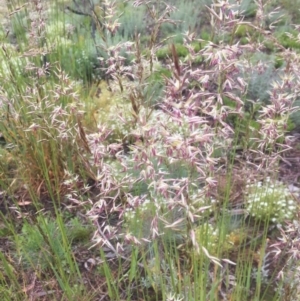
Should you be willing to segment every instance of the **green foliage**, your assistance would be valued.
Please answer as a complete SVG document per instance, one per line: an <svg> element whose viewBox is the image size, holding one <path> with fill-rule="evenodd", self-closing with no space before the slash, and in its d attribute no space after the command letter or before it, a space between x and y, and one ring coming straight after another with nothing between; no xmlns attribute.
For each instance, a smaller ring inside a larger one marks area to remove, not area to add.
<svg viewBox="0 0 300 301"><path fill-rule="evenodd" d="M0 147L0 187L5 190L8 189L12 192L16 187L20 183L16 183L15 178L15 169L16 171L17 165L16 158L7 150L3 147Z"/></svg>
<svg viewBox="0 0 300 301"><path fill-rule="evenodd" d="M186 162L180 160L173 162L168 162L168 160L164 160L163 162L159 162L156 158L152 158L151 163L153 167L156 172L159 170L167 175L164 177L167 179L181 179L189 177L189 178L194 179L197 177L197 173L195 169ZM146 181L138 181L133 184L132 188L130 189L130 193L135 196L144 194L153 190L148 187L150 183ZM129 165L128 174L129 172L133 178L138 179L140 175L144 168L142 164L139 169ZM114 162L112 165L115 166L115 170L117 175L122 177L121 171L121 167ZM199 202L199 199L196 200Z"/></svg>
<svg viewBox="0 0 300 301"><path fill-rule="evenodd" d="M247 37L243 37L239 39L241 45L245 45L249 43L248 38Z"/></svg>
<svg viewBox="0 0 300 301"><path fill-rule="evenodd" d="M11 36L11 39L16 38L19 45L21 45L27 41L26 32L27 34L28 26L28 21L26 13L24 11L20 11L14 15L13 16L11 20L11 25L13 33L13 36Z"/></svg>
<svg viewBox="0 0 300 301"><path fill-rule="evenodd" d="M284 62L285 63L283 58L280 56L276 56L275 61L275 65L273 66L277 69L282 68L280 67L284 66Z"/></svg>
<svg viewBox="0 0 300 301"><path fill-rule="evenodd" d="M278 6L282 7L285 11L285 16L289 16L291 19L289 23L290 24L298 24L300 20L300 1L298 0L293 0L295 1L289 0L276 0L275 5Z"/></svg>
<svg viewBox="0 0 300 301"><path fill-rule="evenodd" d="M298 33L294 31L289 31L291 32L287 33L286 32L278 34L278 37L277 37L280 44L286 48L295 49L300 49L300 43L297 38L297 35Z"/></svg>
<svg viewBox="0 0 300 301"><path fill-rule="evenodd" d="M238 38L247 37L249 34L249 36L253 36L254 32L255 32L253 28L253 27L250 26L246 24L241 24L243 25L238 25L238 26L235 32L235 36Z"/></svg>
<svg viewBox="0 0 300 301"><path fill-rule="evenodd" d="M214 227L214 226L209 223L205 223L200 225L195 229L195 233L196 241L199 245L200 248L203 247L207 250L210 255L214 256L218 256L218 249L220 236L219 229ZM202 250L199 252L203 252Z"/></svg>
<svg viewBox="0 0 300 301"><path fill-rule="evenodd" d="M261 70L256 70L254 69L251 73L246 76L249 77L249 84L248 89L247 98L255 101L259 101L262 103L267 103L270 97L268 92L271 88L271 85L274 80L278 80L280 75L280 70L275 68L275 61L276 57L274 55L270 55L262 53L257 53L252 56L251 61L252 64L255 65L261 64Z"/></svg>
<svg viewBox="0 0 300 301"><path fill-rule="evenodd" d="M156 55L158 59L163 61L169 57L172 57L172 54L171 47L168 45L157 50ZM179 58L185 58L189 53L188 49L183 45L178 43L177 43L173 45L175 45L176 52ZM198 42L194 42L192 45L194 49L195 52L199 52L203 47L204 46L202 43ZM202 57L200 57L199 60L202 60Z"/></svg>
<svg viewBox="0 0 300 301"><path fill-rule="evenodd" d="M293 121L291 117L289 117L289 119L287 121L287 126L286 131L289 132L293 131L296 127L296 125L294 121Z"/></svg>
<svg viewBox="0 0 300 301"><path fill-rule="evenodd" d="M25 223L22 228L21 233L17 235L18 253L22 259L22 263L26 269L39 267L43 270L49 269L52 265L56 265L58 263L66 262L66 257L69 251L64 248L62 237L62 234L59 230L56 222L47 218L41 217L37 219L37 224L33 224Z"/></svg>
<svg viewBox="0 0 300 301"><path fill-rule="evenodd" d="M2 79L3 77L3 83L6 87L5 83L7 79L8 78L12 76L16 79L20 79L24 76L23 71L25 67L28 62L25 58L22 58L13 45L9 43L2 43L0 51L0 75ZM11 91L14 90L11 86Z"/></svg>
<svg viewBox="0 0 300 301"><path fill-rule="evenodd" d="M252 0L243 0L240 2L239 11L243 16L244 16L248 18L254 18L256 15L257 10L257 6L255 2ZM231 2L233 2L232 0Z"/></svg>
<svg viewBox="0 0 300 301"><path fill-rule="evenodd" d="M239 225L233 228L234 218L232 215L227 222L223 216L223 220L220 220L218 224L215 225L209 222L205 222L195 227L194 231L195 231L196 242L197 242L200 248L200 256L195 252L196 257L200 258L203 253L203 248L205 248L211 256L217 257L228 256L232 252L236 252L238 247L240 247L247 237L246 228L242 226L240 220L238 223Z"/></svg>
<svg viewBox="0 0 300 301"><path fill-rule="evenodd" d="M197 53L204 47L203 43L196 41L191 44L193 48L193 50Z"/></svg>
<svg viewBox="0 0 300 301"><path fill-rule="evenodd" d="M299 111L295 111L297 112L292 113L290 117L291 124L295 125L294 126L294 128L299 129L300 127L300 113ZM300 104L300 100L298 99L297 99L294 104L295 107L298 107Z"/></svg>
<svg viewBox="0 0 300 301"><path fill-rule="evenodd" d="M88 242L94 229L93 228L91 224L85 224L77 217L73 218L73 220L72 218L68 224L67 231L67 236L70 242L75 243L81 243Z"/></svg>
<svg viewBox="0 0 300 301"><path fill-rule="evenodd" d="M146 36L146 31L147 21L146 23L144 19L145 9L142 7L134 7L130 4L127 4L125 8L122 10L122 14L120 17L119 22L121 23L120 32L124 40L128 40L133 38L136 34L141 34L141 38Z"/></svg>
<svg viewBox="0 0 300 301"><path fill-rule="evenodd" d="M154 202L151 202L151 200L145 200L143 204L138 207L137 209L133 210L128 209L125 214L125 225L126 232L131 233L136 237L148 237L150 234L150 230L152 218L155 215L156 209ZM162 226L160 223L160 230L162 230Z"/></svg>
<svg viewBox="0 0 300 301"><path fill-rule="evenodd" d="M228 122L232 124L235 130L236 136L236 149L241 149L245 150L251 148L255 148L256 143L254 142L254 138L259 138L259 130L261 126L257 120L257 114L261 107L261 104L258 102L255 104L245 101L245 111L242 116L232 115L228 117ZM236 106L236 102L232 100L225 96L223 100L225 106L233 108Z"/></svg>
<svg viewBox="0 0 300 301"><path fill-rule="evenodd" d="M268 178L265 183L259 182L254 183L248 185L247 192L247 205L246 209L253 218L266 222L281 223L287 220L291 220L297 212L297 206L288 188L283 184L279 182L273 182Z"/></svg>
<svg viewBox="0 0 300 301"><path fill-rule="evenodd" d="M189 29L193 30L201 28L205 21L204 12L195 8L195 6L201 7L205 7L205 5L209 5L211 2L211 0L197 0L196 3L191 1L185 0L183 1L177 0L170 3L176 6L176 10L171 14L170 19L176 23L176 25L169 23L163 24L162 28L162 32L164 37L169 35L176 34L180 38L185 31L186 33Z"/></svg>
<svg viewBox="0 0 300 301"><path fill-rule="evenodd" d="M205 40L206 41L210 41L211 37L211 33L207 30L202 30L200 34L201 39Z"/></svg>
<svg viewBox="0 0 300 301"><path fill-rule="evenodd" d="M81 44L70 44L72 45L64 44L60 44L55 52L48 56L51 63L58 59L60 62L62 68L73 78L79 80L83 80L85 84L87 82L91 82L96 79L95 69L98 65L96 52L92 47L92 41L86 38L86 45ZM87 46L90 45L90 47Z"/></svg>
<svg viewBox="0 0 300 301"><path fill-rule="evenodd" d="M0 224L0 238L2 238L10 236L12 234L9 228L7 228L5 224Z"/></svg>
<svg viewBox="0 0 300 301"><path fill-rule="evenodd" d="M168 58L168 57L172 57L172 54L170 46L166 46L157 50L156 55L159 60L164 60ZM180 44L175 44L175 48L177 53L179 57L185 57L187 54L188 56L188 51L186 47L184 45Z"/></svg>
<svg viewBox="0 0 300 301"><path fill-rule="evenodd" d="M58 61L63 70L73 78L78 80L82 80L86 83L96 79L99 74L97 74L96 69L99 65L99 61L97 58L98 53L96 47L95 40L93 40L91 17L83 16L65 17L63 14L59 13L53 17L53 20L49 19L46 28L46 38L48 46L50 46L54 48L48 56L47 54L47 59L52 64Z"/></svg>
<svg viewBox="0 0 300 301"><path fill-rule="evenodd" d="M235 121L237 121L237 123L235 124L237 132L239 136L239 140L238 140L240 144L237 144L244 150L248 149L254 147L255 147L256 143L254 142L254 138L258 138L259 136L258 132L260 128L260 124L248 113L245 113L243 118Z"/></svg>
<svg viewBox="0 0 300 301"><path fill-rule="evenodd" d="M148 106L153 106L159 103L159 101L163 95L164 93L164 87L165 79L171 77L171 72L169 69L162 67L158 67L147 79L147 83L149 83L149 85L145 88L144 92L146 96L149 96L150 101L146 103L144 103Z"/></svg>
<svg viewBox="0 0 300 301"><path fill-rule="evenodd" d="M274 44L275 43L269 40L265 40L267 41L263 41L265 42L263 43L266 49L266 51L270 52L270 53L275 51L276 49L276 45Z"/></svg>
<svg viewBox="0 0 300 301"><path fill-rule="evenodd" d="M44 271L56 265L62 265L63 268L67 268L66 266L69 261L70 251L70 247L71 243L79 245L77 244L87 243L91 237L93 230L92 224L84 224L76 217L70 220L64 231L66 231L66 237L58 221L42 216L37 218L36 223L33 224L25 223L21 229L21 233L17 234L16 239L19 255L23 260L24 267L32 269L39 267Z"/></svg>
<svg viewBox="0 0 300 301"><path fill-rule="evenodd" d="M149 82L153 83L157 82L161 83L163 82L165 78L170 78L171 76L171 71L169 69L162 67L154 71L152 75L150 75L149 80Z"/></svg>

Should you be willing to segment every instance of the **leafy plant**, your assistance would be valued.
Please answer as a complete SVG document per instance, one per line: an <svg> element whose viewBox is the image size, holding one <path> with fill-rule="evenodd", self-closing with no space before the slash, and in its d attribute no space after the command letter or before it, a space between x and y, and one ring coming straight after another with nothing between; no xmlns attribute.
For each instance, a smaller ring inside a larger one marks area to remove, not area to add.
<svg viewBox="0 0 300 301"><path fill-rule="evenodd" d="M69 221L68 226L66 230L69 241L74 244L75 243L79 243L88 242L90 238L93 228L91 224L84 224L78 217L74 217L76 218L73 218Z"/></svg>
<svg viewBox="0 0 300 301"><path fill-rule="evenodd" d="M281 223L284 221L293 219L297 211L297 207L295 202L293 196L288 188L283 184L279 182L272 182L269 178L265 183L259 182L254 183L248 185L247 192L247 206L246 208L250 215L256 219L266 222Z"/></svg>
<svg viewBox="0 0 300 301"><path fill-rule="evenodd" d="M288 32L282 33L278 35L278 40L280 44L286 48L298 49L300 48L300 44L298 40L296 38L297 34L298 33L293 31L291 32L292 31Z"/></svg>
<svg viewBox="0 0 300 301"><path fill-rule="evenodd" d="M64 247L62 239L62 235L59 230L57 225L55 222L45 218L37 218L37 225L32 225L28 223L25 223L22 228L21 233L19 234L17 239L18 243L18 250L19 256L23 259L22 264L27 268L39 267L44 271L45 271L58 262L62 263L63 262L67 263L65 255L67 252Z"/></svg>

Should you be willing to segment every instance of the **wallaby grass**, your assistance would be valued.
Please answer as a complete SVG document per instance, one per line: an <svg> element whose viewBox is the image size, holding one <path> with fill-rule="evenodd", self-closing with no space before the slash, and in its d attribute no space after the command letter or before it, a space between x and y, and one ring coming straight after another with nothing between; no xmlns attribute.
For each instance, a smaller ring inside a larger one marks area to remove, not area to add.
<svg viewBox="0 0 300 301"><path fill-rule="evenodd" d="M29 3L14 1L9 3L9 19L3 27L10 31L1 37L1 108L0 131L2 138L0 172L0 294L4 300L211 300L257 300L261 301L298 300L299 292L299 197L296 183L285 183L280 174L282 156L296 144L287 138L290 130L298 125L289 118L298 108L293 105L298 98L299 84L297 76L300 67L297 50L298 37L287 35L294 43L279 40L271 12L273 3L243 1L241 8L235 2L187 1L167 4L161 1L81 1L50 2L33 0ZM281 58L282 63L277 66L271 51ZM141 22L133 25L134 13ZM197 13L195 6L203 7L203 12ZM272 42L272 49L265 47L267 41ZM289 9L285 1L281 1L284 9ZM189 15L191 20L177 19Z"/></svg>

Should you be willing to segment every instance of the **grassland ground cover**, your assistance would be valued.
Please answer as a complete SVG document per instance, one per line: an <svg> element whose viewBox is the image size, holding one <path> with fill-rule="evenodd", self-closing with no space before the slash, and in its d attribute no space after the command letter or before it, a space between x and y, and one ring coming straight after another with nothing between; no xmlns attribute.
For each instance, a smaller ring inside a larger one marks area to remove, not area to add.
<svg viewBox="0 0 300 301"><path fill-rule="evenodd" d="M188 0L160 1L143 0L129 1L92 0L76 1L7 1L0 32L0 290L1 300L40 300L225 301L300 301L299 154L300 139L299 132L300 50L298 1L281 0L233 1Z"/></svg>

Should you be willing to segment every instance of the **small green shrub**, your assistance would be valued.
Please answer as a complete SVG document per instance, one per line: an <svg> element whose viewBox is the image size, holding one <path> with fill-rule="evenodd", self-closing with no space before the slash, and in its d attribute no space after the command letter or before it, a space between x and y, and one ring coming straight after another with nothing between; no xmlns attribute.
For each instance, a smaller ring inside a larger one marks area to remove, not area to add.
<svg viewBox="0 0 300 301"><path fill-rule="evenodd" d="M25 223L22 228L21 233L17 235L17 239L18 251L19 255L22 259L22 263L25 268L34 268L39 267L43 270L45 270L58 262L63 262L65 259L66 250L64 249L62 239L62 235L58 229L57 223L47 218L37 218L37 223L39 224L34 225L28 224L30 223Z"/></svg>
<svg viewBox="0 0 300 301"><path fill-rule="evenodd" d="M234 235L228 234L223 235L218 227L213 225L207 222L202 224L195 228L195 233L196 241L200 248L200 253L202 252L201 247L206 249L210 255L218 257L221 253L223 254L227 252L231 249L235 247L234 241ZM224 231L224 229L221 230Z"/></svg>
<svg viewBox="0 0 300 301"><path fill-rule="evenodd" d="M250 18L254 18L256 16L257 12L257 6L256 4L252 2L253 3L249 3L249 4L246 8L243 14L245 17ZM243 8L244 7L241 7L241 11ZM244 2L246 2L245 0Z"/></svg>
<svg viewBox="0 0 300 301"><path fill-rule="evenodd" d="M295 111L297 112L292 113L290 117L291 122L294 124L294 128L299 129L300 127L300 113L299 111ZM294 107L299 107L300 105L300 99L297 99L294 104Z"/></svg>
<svg viewBox="0 0 300 301"><path fill-rule="evenodd" d="M246 209L253 218L260 220L264 222L281 223L287 220L291 220L295 215L297 210L297 206L289 189L282 183L277 181L273 182L269 178L264 182L260 181L247 186L247 205Z"/></svg>
<svg viewBox="0 0 300 301"><path fill-rule="evenodd" d="M243 37L239 39L241 45L247 45L249 42L247 37Z"/></svg>
<svg viewBox="0 0 300 301"><path fill-rule="evenodd" d="M270 53L275 51L276 47L276 46L273 41L267 40L265 41L263 42L265 43L263 43L266 50L266 51Z"/></svg>
<svg viewBox="0 0 300 301"><path fill-rule="evenodd" d="M158 49L158 51L156 53L157 58L160 60L164 60L168 58L168 57L172 57L172 54L170 46L165 46L165 47ZM183 45L178 43L176 43L175 46L176 51L178 56L179 57L183 58L187 56L189 53L188 49ZM195 52L199 52L202 48L202 47L201 43L193 43L194 50ZM201 59L202 61L202 56Z"/></svg>
<svg viewBox="0 0 300 301"><path fill-rule="evenodd" d="M99 64L95 42L92 38L91 27L91 20L86 17L80 19L76 18L73 20L64 20L62 15L61 19L57 17L53 20L50 19L46 27L46 41L47 45L53 47L53 50L47 57L50 63L59 62L62 69L73 78L79 80L83 80L83 82L91 82L96 76L95 70Z"/></svg>
<svg viewBox="0 0 300 301"><path fill-rule="evenodd" d="M73 220L72 218L68 224L67 231L67 236L72 243L79 243L88 242L91 237L91 235L93 232L93 228L91 224L83 224L83 222L77 217L73 218Z"/></svg>
<svg viewBox="0 0 300 301"><path fill-rule="evenodd" d="M270 98L269 91L271 88L272 81L279 80L280 73L280 69L275 69L275 57L276 56L262 53L257 53L252 56L251 61L252 64L261 67L259 69L253 68L254 70L246 76L249 78L249 82L247 94L247 98L255 101L259 101L263 104L267 103Z"/></svg>
<svg viewBox="0 0 300 301"><path fill-rule="evenodd" d="M92 82L95 76L94 70L98 63L97 60L97 56L95 52L91 47L83 46L79 44L74 44L70 45L66 44L60 44L55 52L50 55L51 63L58 59L61 65L62 69L70 75L74 79L81 80L85 83L86 82Z"/></svg>
<svg viewBox="0 0 300 301"><path fill-rule="evenodd" d="M204 30L202 31L201 31L200 35L201 39L202 39L206 41L210 41L211 37L211 32L207 31L208 30Z"/></svg>
<svg viewBox="0 0 300 301"><path fill-rule="evenodd" d="M35 224L25 223L17 237L16 241L17 243L19 256L24 260L22 262L25 268L34 268L39 267L44 271L54 265L66 265L70 256L69 251L69 247L71 243L81 243L88 242L93 230L91 224L84 224L76 217L70 220L65 229L66 231L66 237L64 237L61 227L56 220L51 220L50 218L38 217ZM67 245L64 239L67 238Z"/></svg>
<svg viewBox="0 0 300 301"><path fill-rule="evenodd" d="M204 45L202 44L205 44L197 41L195 42L194 42L191 44L193 48L193 49L196 53L200 51L203 47Z"/></svg>
<svg viewBox="0 0 300 301"><path fill-rule="evenodd" d="M204 22L204 18L202 18L202 14L199 14L199 10L195 9L196 4L190 1L184 0L180 1L173 1L172 5L176 5L176 10L171 13L170 19L176 22L177 21L176 25L169 23L165 23L162 27L162 31L165 36L171 35L175 33L177 36L182 37L182 33L188 31L190 27L193 30L200 27ZM210 0L198 0L196 5L204 7L204 5L209 5Z"/></svg>
<svg viewBox="0 0 300 301"><path fill-rule="evenodd" d="M13 234L11 232L11 231L8 227L7 228L5 224L0 223L0 238L8 237Z"/></svg>
<svg viewBox="0 0 300 301"><path fill-rule="evenodd" d="M238 38L247 37L248 35L252 36L254 34L254 30L253 27L250 26L245 24L241 24L243 25L238 25L238 26L235 32L235 36Z"/></svg>
<svg viewBox="0 0 300 301"><path fill-rule="evenodd" d="M158 49L156 53L157 58L160 60L165 60L171 53L171 51L167 48L169 47L165 47Z"/></svg>
<svg viewBox="0 0 300 301"><path fill-rule="evenodd" d="M144 21L144 16L145 12L143 7L131 7L133 6L128 4L125 6L127 7L122 10L123 13L120 17L119 21L121 24L120 30L119 30L124 40L132 39L135 35L136 34L141 34L141 38L145 38L147 36L146 31L147 22Z"/></svg>
<svg viewBox="0 0 300 301"><path fill-rule="evenodd" d="M285 17L289 17L289 24L298 24L300 19L300 11L299 13L300 7L300 2L297 0L279 0L277 1L276 2L276 6L279 6L283 8Z"/></svg>
<svg viewBox="0 0 300 301"><path fill-rule="evenodd" d="M154 82L163 82L165 77L168 78L172 77L171 76L171 71L169 69L162 67L155 71L154 71L152 75L150 75L149 80L151 83Z"/></svg>
<svg viewBox="0 0 300 301"><path fill-rule="evenodd" d="M275 59L275 63L274 67L277 69L281 68L284 64L284 59L282 57L278 56L277 55Z"/></svg>
<svg viewBox="0 0 300 301"><path fill-rule="evenodd" d="M280 44L286 48L295 49L300 49L300 44L296 37L297 37L297 32L293 31L291 31L288 33L286 32L279 34L277 38Z"/></svg>
<svg viewBox="0 0 300 301"><path fill-rule="evenodd" d="M172 54L170 46L166 46L157 50L156 55L159 60L163 60L167 59L167 58L172 56ZM188 56L188 51L186 47L181 44L175 44L175 48L177 53L179 57L185 57L187 54Z"/></svg>
<svg viewBox="0 0 300 301"><path fill-rule="evenodd" d="M138 238L147 238L151 237L152 233L152 224L158 213L163 219L157 221L157 229L161 236L161 240L165 242L169 242L173 241L174 243L179 244L183 242L183 234L185 230L185 223L181 223L177 224L177 232L169 228L165 228L166 224L172 224L184 215L183 211L181 211L176 207L170 210L167 206L167 200L162 199L157 201L150 199L145 199L142 204L135 208L127 208L125 215L124 224L123 224L125 233L129 233L134 236Z"/></svg>
<svg viewBox="0 0 300 301"><path fill-rule="evenodd" d="M287 121L287 126L286 131L289 132L293 131L296 127L296 125L292 118L289 118Z"/></svg>

